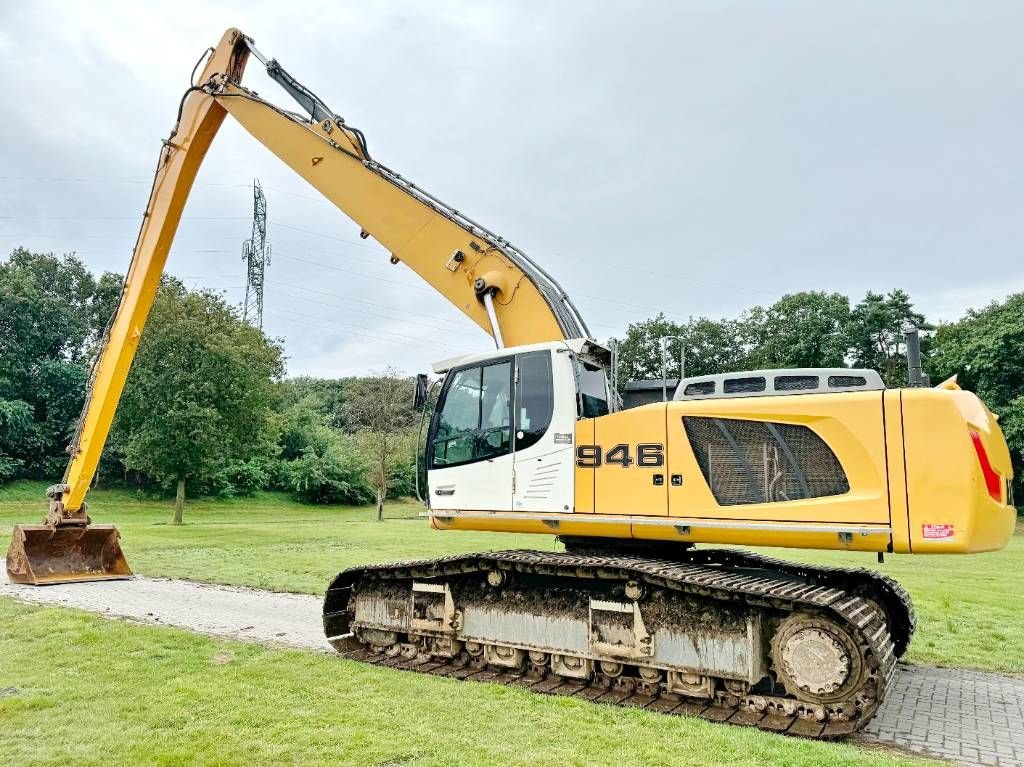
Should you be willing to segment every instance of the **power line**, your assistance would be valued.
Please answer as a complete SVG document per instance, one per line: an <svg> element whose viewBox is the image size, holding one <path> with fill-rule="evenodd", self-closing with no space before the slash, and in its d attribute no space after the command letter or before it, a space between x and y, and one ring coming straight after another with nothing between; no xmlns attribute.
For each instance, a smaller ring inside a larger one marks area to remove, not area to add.
<svg viewBox="0 0 1024 767"><path fill-rule="evenodd" d="M702 284L718 288L733 290L740 290L767 296L775 296L774 292L760 290L739 285L735 283L717 283L681 274L631 268L631 271L640 272L656 276ZM415 289L434 291L427 286L378 277L299 257L279 254L280 256L319 267ZM388 251L378 246L348 239L304 228L277 222L275 226L387 255ZM576 293L574 290L574 295L605 303L643 311L648 313L653 310L650 305L644 305L588 294ZM568 259L617 268L621 265L584 257L569 257ZM660 309L666 315L686 320L693 315L666 309ZM183 217L192 220L239 220L245 217ZM135 220L135 217L98 217L94 220ZM321 253L338 257L354 258L345 254L318 251ZM0 216L0 220L12 220L20 217L12 216ZM54 218L52 220L77 220L76 217ZM360 262L369 264L386 268L385 264L376 264L372 262ZM293 243L288 243L295 247L306 247Z"/></svg>
<svg viewBox="0 0 1024 767"><path fill-rule="evenodd" d="M376 251L387 254L387 250L380 246L351 240L291 225L285 224L278 224L278 226L295 231L356 246L366 249L370 249Z"/></svg>
<svg viewBox="0 0 1024 767"><path fill-rule="evenodd" d="M100 221L138 221L141 216L41 216L19 215L17 216L0 216L0 220L15 220L19 219L65 221L95 220ZM225 221L248 220L248 216L183 216L181 220Z"/></svg>
<svg viewBox="0 0 1024 767"><path fill-rule="evenodd" d="M775 296L775 292L749 287L730 282L720 282L708 280L685 273L669 272L633 267L629 271L694 283L726 289L743 291L760 295ZM387 254L387 250L379 246L335 236L301 227L277 222L276 226L305 234ZM541 257L548 256L552 262L563 259L619 269L621 264L594 259L588 256L582 256L558 254L541 254ZM192 220L236 220L240 217L207 218L183 217ZM96 217L96 220L135 220L135 217ZM75 220L70 217L36 217L45 220ZM316 200L320 198L284 192L303 199ZM9 216L0 218L10 220L18 217ZM234 184L225 184L222 186L239 186ZM327 199L321 200L330 204Z"/></svg>
<svg viewBox="0 0 1024 767"><path fill-rule="evenodd" d="M460 354L468 353L465 349L447 344L425 340L409 341L407 334L405 335L378 330L377 333L385 333L396 336L398 338L386 338L364 332L362 326L356 326L338 322L321 317L288 310L283 311L269 308L266 313L273 316L286 317L296 317L303 320L312 320L320 326L329 329L339 328L349 331L349 335L417 348L430 347L454 350ZM358 328L357 332L351 332L349 328ZM307 321L306 326L310 326Z"/></svg>
<svg viewBox="0 0 1024 767"><path fill-rule="evenodd" d="M347 269L330 264L326 264L295 256L279 254L280 257L344 273L363 277L400 286L402 287L428 291L432 293L437 293L434 289L426 287L425 285L399 281L381 277L374 275L369 275Z"/></svg>
<svg viewBox="0 0 1024 767"><path fill-rule="evenodd" d="M469 334L461 331L457 331L450 328L440 326L403 318L402 323L416 325L433 330L469 338ZM340 307L335 303L315 300L303 295L296 295L276 290L271 295L283 295L287 297L336 309L346 310L346 307ZM399 310L384 304L370 302L318 291L311 291L307 288L296 286L290 286L306 292L316 292L326 296L333 296L346 301L356 301L363 304L383 308L393 312ZM362 309L354 310L350 311L358 311L362 314L387 319L395 319L393 316L368 312ZM413 314L417 313L406 311L405 313Z"/></svg>

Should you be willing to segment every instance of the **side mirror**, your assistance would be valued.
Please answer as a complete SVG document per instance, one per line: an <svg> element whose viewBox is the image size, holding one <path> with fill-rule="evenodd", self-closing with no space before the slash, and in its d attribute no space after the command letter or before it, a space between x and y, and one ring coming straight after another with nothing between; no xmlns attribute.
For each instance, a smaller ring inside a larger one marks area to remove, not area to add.
<svg viewBox="0 0 1024 767"><path fill-rule="evenodd" d="M415 383L414 406L414 410L421 411L425 408L428 396L428 376L422 373L417 375Z"/></svg>

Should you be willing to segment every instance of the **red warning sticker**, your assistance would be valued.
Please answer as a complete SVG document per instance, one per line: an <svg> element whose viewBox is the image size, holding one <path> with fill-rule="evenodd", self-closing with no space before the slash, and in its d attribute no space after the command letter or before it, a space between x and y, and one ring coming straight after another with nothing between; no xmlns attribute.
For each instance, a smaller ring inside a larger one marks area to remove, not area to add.
<svg viewBox="0 0 1024 767"><path fill-rule="evenodd" d="M922 537L925 539L952 539L954 536L954 526L951 524L922 524Z"/></svg>

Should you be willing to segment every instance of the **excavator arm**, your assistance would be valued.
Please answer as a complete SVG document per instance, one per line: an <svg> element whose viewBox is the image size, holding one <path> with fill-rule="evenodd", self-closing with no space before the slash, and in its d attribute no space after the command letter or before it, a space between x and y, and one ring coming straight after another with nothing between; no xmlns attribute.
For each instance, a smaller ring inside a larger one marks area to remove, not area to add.
<svg viewBox="0 0 1024 767"><path fill-rule="evenodd" d="M69 451L72 455L63 482L49 489L50 509L43 525L17 525L7 560L9 577L18 582L50 582L130 576L113 527L91 526L84 500L95 473L192 184L218 129L228 112L252 135L353 220L391 254L392 264L404 263L495 339L498 347L591 336L578 311L556 281L516 247L370 157L365 138L273 60L266 59L238 29L228 29L217 47L209 50L202 73L185 92L173 130L161 149L150 197L118 307L91 375L83 415ZM273 105L240 83L250 53L266 66L267 73L295 99L304 113L298 114Z"/></svg>

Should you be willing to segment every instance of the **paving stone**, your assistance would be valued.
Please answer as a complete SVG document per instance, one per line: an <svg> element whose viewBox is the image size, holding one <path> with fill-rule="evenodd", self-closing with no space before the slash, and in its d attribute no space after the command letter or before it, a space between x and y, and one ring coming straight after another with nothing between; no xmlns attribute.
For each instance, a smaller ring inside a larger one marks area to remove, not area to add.
<svg viewBox="0 0 1024 767"><path fill-rule="evenodd" d="M950 760L965 765L993 765L997 767L1024 767L1024 729L1016 724L1024 721L1024 680L980 672L957 669L945 669L901 664L885 703L860 736L864 739Z"/></svg>

